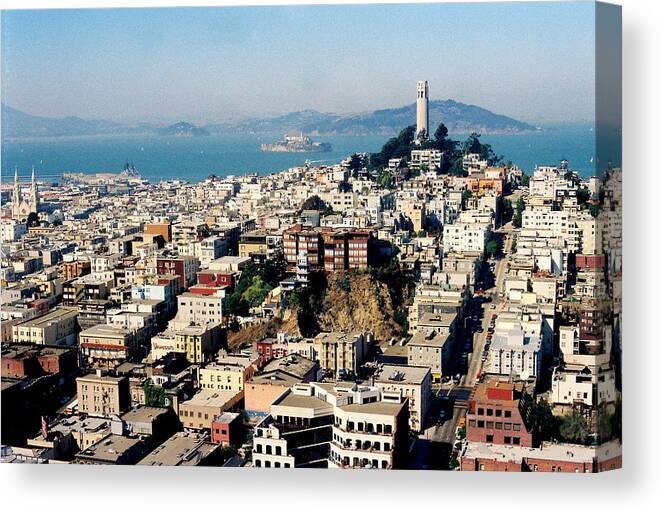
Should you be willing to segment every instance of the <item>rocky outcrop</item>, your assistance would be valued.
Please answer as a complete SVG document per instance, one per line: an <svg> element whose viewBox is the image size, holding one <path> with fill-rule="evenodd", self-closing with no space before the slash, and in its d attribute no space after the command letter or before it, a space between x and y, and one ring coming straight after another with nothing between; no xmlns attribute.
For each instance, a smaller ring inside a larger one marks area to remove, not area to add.
<svg viewBox="0 0 661 512"><path fill-rule="evenodd" d="M370 274L338 272L329 277L327 290L321 310L318 315L319 328L323 331L342 331L367 330L372 331L378 341L387 341L394 336L401 335L401 328L394 318L394 308L390 293L387 285L376 279Z"/></svg>

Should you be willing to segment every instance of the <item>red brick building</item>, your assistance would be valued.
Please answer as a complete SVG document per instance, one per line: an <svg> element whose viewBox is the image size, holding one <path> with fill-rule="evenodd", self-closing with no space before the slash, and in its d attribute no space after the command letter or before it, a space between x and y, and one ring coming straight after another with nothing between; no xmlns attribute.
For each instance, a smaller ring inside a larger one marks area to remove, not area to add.
<svg viewBox="0 0 661 512"><path fill-rule="evenodd" d="M290 266L296 265L298 255L303 254L307 256L309 264L314 268L332 272L340 270L365 269L375 261L377 250L374 237L371 231L355 230L341 230L319 229L304 227L298 224L283 233L283 245L285 257Z"/></svg>
<svg viewBox="0 0 661 512"><path fill-rule="evenodd" d="M57 347L26 344L8 344L2 346L1 368L2 377L36 377L44 375L67 374L75 370L78 365L78 357L76 348Z"/></svg>
<svg viewBox="0 0 661 512"><path fill-rule="evenodd" d="M461 456L460 469L464 471L550 472L579 473L592 473L618 469L622 466L621 446L618 441L612 441L598 446L589 446L565 444L545 443L540 448L530 448L480 443L468 443Z"/></svg>
<svg viewBox="0 0 661 512"><path fill-rule="evenodd" d="M469 402L467 417L467 430L466 437L468 441L527 447L533 447L533 436L527 425L527 416L531 401L525 390L523 383L514 383L493 378L477 385Z"/></svg>
<svg viewBox="0 0 661 512"><path fill-rule="evenodd" d="M238 413L228 412L223 412L222 414L215 417L212 422L211 433L211 442L225 446L233 445L236 446L240 445L242 430L242 425L240 416Z"/></svg>
<svg viewBox="0 0 661 512"><path fill-rule="evenodd" d="M179 289L184 290L191 286L195 283L196 274L199 269L199 262L196 257L188 256L181 256L179 257L161 257L157 258L157 274L173 274L179 276Z"/></svg>

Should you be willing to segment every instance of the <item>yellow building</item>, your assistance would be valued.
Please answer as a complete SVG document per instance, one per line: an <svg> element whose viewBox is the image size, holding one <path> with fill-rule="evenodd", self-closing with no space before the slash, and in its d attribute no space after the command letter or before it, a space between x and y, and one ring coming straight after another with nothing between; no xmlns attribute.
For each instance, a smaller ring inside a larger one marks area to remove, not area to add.
<svg viewBox="0 0 661 512"><path fill-rule="evenodd" d="M216 361L207 365L199 370L199 380L201 389L235 391L243 391L245 383L254 373L257 367L258 359L248 356L223 356Z"/></svg>
<svg viewBox="0 0 661 512"><path fill-rule="evenodd" d="M268 250L267 237L266 232L260 231L254 231L256 232L246 233L241 236L239 243L239 257L251 257L252 254L261 254L266 255Z"/></svg>
<svg viewBox="0 0 661 512"><path fill-rule="evenodd" d="M192 363L202 363L212 359L213 354L217 351L220 341L221 328L219 324L208 324L204 326L189 326L177 331L175 335L176 343L176 351L185 354L188 361Z"/></svg>

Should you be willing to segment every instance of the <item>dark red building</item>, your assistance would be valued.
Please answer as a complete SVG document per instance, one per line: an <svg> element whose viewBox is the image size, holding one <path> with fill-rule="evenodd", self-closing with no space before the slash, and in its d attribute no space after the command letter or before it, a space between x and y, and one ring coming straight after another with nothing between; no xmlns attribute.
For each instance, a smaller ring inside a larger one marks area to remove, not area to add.
<svg viewBox="0 0 661 512"><path fill-rule="evenodd" d="M215 417L212 422L211 433L211 442L225 446L233 445L236 446L240 445L242 430L242 425L239 413L225 412L220 415Z"/></svg>
<svg viewBox="0 0 661 512"><path fill-rule="evenodd" d="M527 417L531 401L530 397L526 392L522 382L513 383L497 378L493 378L476 386L473 395L469 401L469 406L467 416L467 429L466 436L468 441L527 447L533 447L533 437L527 425Z"/></svg>

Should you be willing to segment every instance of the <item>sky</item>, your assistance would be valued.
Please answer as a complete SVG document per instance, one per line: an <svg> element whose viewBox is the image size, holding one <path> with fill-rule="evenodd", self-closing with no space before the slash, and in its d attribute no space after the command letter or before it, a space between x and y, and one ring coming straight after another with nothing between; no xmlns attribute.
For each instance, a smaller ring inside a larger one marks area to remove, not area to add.
<svg viewBox="0 0 661 512"><path fill-rule="evenodd" d="M155 122L182 120L209 122L270 115L306 109L347 114L414 103L416 80L428 79L431 99L451 99L476 105L529 122L588 121L594 118L594 6L592 2L525 3L489 4L435 4L208 8L112 9L6 11L2 12L2 102L30 114L54 117L75 115L86 118Z"/></svg>

